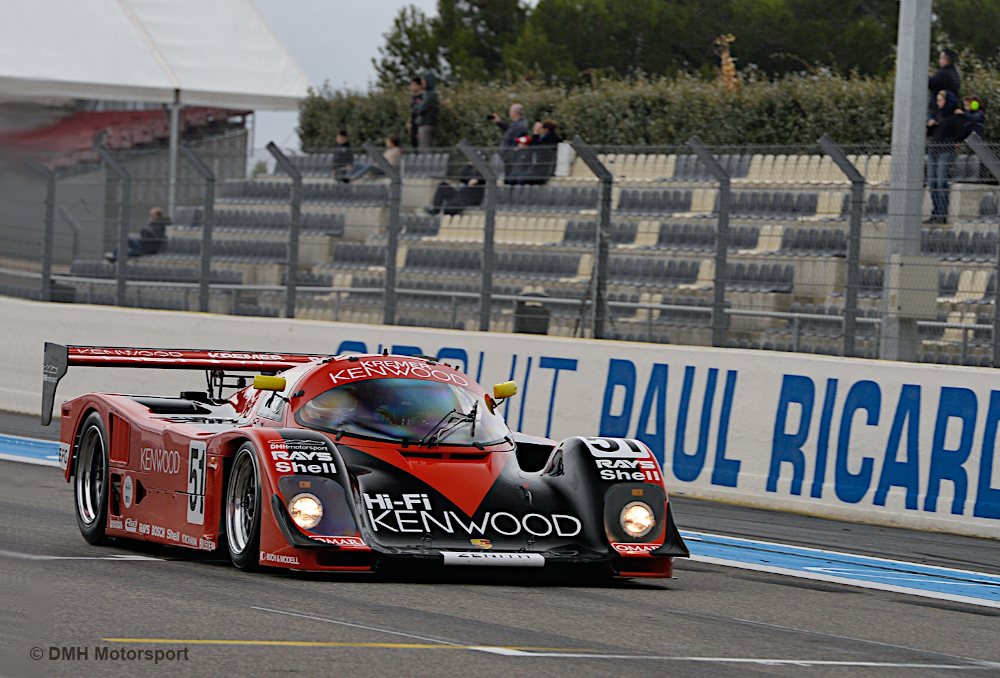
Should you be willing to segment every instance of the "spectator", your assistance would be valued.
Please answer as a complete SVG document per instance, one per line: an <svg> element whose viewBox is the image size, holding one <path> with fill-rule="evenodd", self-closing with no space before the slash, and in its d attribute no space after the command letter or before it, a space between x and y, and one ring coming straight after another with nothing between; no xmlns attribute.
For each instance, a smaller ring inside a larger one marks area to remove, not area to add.
<svg viewBox="0 0 1000 678"><path fill-rule="evenodd" d="M410 94L410 114L406 124L406 128L409 136L411 148L418 149L418 129L416 123L416 110L423 99L423 80L418 76L412 76L408 85Z"/></svg>
<svg viewBox="0 0 1000 678"><path fill-rule="evenodd" d="M527 185L544 182L539 182L536 175L535 160L536 156L531 147L532 137L526 134L516 140L517 146L508 163L508 167L504 181L509 185Z"/></svg>
<svg viewBox="0 0 1000 678"><path fill-rule="evenodd" d="M544 122L537 122L534 127L535 134L531 136L524 135L517 140L518 145L510 160L505 182L510 185L543 185L555 174L558 146L561 140L557 132L557 123L548 119Z"/></svg>
<svg viewBox="0 0 1000 678"><path fill-rule="evenodd" d="M955 113L965 116L963 117L965 130L963 138L968 136L974 132L978 134L981 138L985 138L984 126L985 116L981 100L976 96L964 98L963 103L964 110L960 109Z"/></svg>
<svg viewBox="0 0 1000 678"><path fill-rule="evenodd" d="M366 174L371 173L376 176L382 176L385 174L375 164L371 159L366 157L355 164L354 169L345 177L344 181L347 182L360 178ZM398 137L394 135L388 135L384 142L386 150L383 152L383 156L388 163L394 167L399 167L402 159L402 151Z"/></svg>
<svg viewBox="0 0 1000 678"><path fill-rule="evenodd" d="M460 185L456 187L442 181L436 189L432 201L432 207L425 209L430 214L439 214L454 215L461 214L464 208L478 206L482 203L485 190L484 178L472 164L468 163L459 173L458 177Z"/></svg>
<svg viewBox="0 0 1000 678"><path fill-rule="evenodd" d="M337 133L336 138L337 144L333 152L333 171L334 177L343 180L353 167L354 159L354 155L350 143L347 131L342 129Z"/></svg>
<svg viewBox="0 0 1000 678"><path fill-rule="evenodd" d="M491 118L492 122L503 131L503 136L501 142L501 148L508 149L513 149L517 147L517 141L520 137L530 134L525 119L523 106L519 103L515 103L510 106L508 113L510 118L510 123L504 122L497 113L492 113Z"/></svg>
<svg viewBox="0 0 1000 678"><path fill-rule="evenodd" d="M437 124L439 112L439 98L435 88L437 80L433 74L426 73L421 80L421 88L420 100L413 109L413 125L416 129L417 143L418 150L422 152L429 151L433 146L433 129Z"/></svg>
<svg viewBox="0 0 1000 678"><path fill-rule="evenodd" d="M540 124L540 133L536 132L536 136L533 140L536 171L536 175L542 180L538 183L544 183L549 179L554 176L557 162L558 146L562 139L557 132L558 124L552 120L546 120Z"/></svg>
<svg viewBox="0 0 1000 678"><path fill-rule="evenodd" d="M939 67L935 74L929 77L928 119L933 118L937 108L935 104L938 92L945 90L951 92L958 100L960 96L961 76L956 66L957 54L953 49L945 49L940 52L938 61Z"/></svg>
<svg viewBox="0 0 1000 678"><path fill-rule="evenodd" d="M927 171L927 183L931 193L933 208L931 218L925 223L942 224L947 222L949 207L949 177L957 152L957 144L965 138L964 116L955 114L958 107L957 97L950 90L942 90L937 95L935 116L927 122L931 137L928 146Z"/></svg>
<svg viewBox="0 0 1000 678"><path fill-rule="evenodd" d="M172 222L163 213L162 207L152 207L149 213L149 224L141 230L138 237L129 236L127 242L127 257L131 258L155 254L163 250L166 244L166 226ZM105 258L113 264L117 261L117 250L105 253Z"/></svg>

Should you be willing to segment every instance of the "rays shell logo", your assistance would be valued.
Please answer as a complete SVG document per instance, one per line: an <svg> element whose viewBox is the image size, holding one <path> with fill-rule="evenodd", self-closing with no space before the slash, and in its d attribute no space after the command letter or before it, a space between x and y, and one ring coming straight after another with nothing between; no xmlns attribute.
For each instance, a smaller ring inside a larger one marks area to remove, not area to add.
<svg viewBox="0 0 1000 678"><path fill-rule="evenodd" d="M473 538L475 539L470 539L470 543L474 546L484 549L492 549L492 544L489 539L485 539Z"/></svg>

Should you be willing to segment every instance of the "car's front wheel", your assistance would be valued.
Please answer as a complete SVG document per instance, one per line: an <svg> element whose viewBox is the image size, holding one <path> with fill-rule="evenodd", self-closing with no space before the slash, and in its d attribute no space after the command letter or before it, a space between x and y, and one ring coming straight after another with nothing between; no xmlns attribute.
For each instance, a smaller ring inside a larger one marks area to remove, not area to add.
<svg viewBox="0 0 1000 678"><path fill-rule="evenodd" d="M84 539L93 546L107 542L105 531L107 522L109 486L109 465L108 438L101 416L94 411L84 421L79 439L74 467L74 496L78 526Z"/></svg>
<svg viewBox="0 0 1000 678"><path fill-rule="evenodd" d="M253 570L259 568L260 521L261 499L260 476L256 452L252 444L247 442L240 447L235 456L231 467L226 494L225 511L226 540L232 562L237 567L244 570Z"/></svg>

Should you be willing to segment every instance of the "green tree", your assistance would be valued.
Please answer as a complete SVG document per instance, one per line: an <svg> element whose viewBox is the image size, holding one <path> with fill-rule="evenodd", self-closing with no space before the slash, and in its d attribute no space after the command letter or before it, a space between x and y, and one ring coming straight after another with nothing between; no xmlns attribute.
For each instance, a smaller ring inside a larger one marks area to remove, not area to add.
<svg viewBox="0 0 1000 678"><path fill-rule="evenodd" d="M380 58L371 60L378 76L379 84L384 87L393 87L405 84L412 74L432 73L440 78L444 73L445 68L444 51L440 42L440 22L437 18L429 17L416 7L411 5L401 9L395 18L391 29L384 34L385 44L378 49Z"/></svg>
<svg viewBox="0 0 1000 678"><path fill-rule="evenodd" d="M987 62L996 63L1000 54L1000 36L997 31L1000 26L1000 0L936 0L933 7L936 18L936 25L947 37L947 44L941 44L940 47L952 47L960 51L970 49L981 59Z"/></svg>
<svg viewBox="0 0 1000 678"><path fill-rule="evenodd" d="M488 81L496 80L505 73L504 48L515 40L523 31L526 9L518 0L438 0L439 21L436 26L438 39L448 66L450 79L457 81L465 80Z"/></svg>

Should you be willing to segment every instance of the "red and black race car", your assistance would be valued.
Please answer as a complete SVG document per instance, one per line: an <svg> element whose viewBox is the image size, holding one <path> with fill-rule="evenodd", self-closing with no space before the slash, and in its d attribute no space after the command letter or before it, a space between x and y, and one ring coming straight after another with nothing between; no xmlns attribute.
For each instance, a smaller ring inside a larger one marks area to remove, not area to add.
<svg viewBox="0 0 1000 678"><path fill-rule="evenodd" d="M673 557L689 555L672 518L660 466L643 442L627 439L575 437L558 442L511 432L497 410L497 403L517 393L513 381L496 385L490 395L465 374L436 359L422 356L268 354L220 351L45 345L42 423L50 424L57 384L70 366L194 369L206 371L207 388L170 397L91 392L62 404L60 457L67 481L73 483L77 520L84 538L93 545L117 537L211 551L225 549L237 567L250 570L264 566L314 571L369 571L396 563L454 566L504 566L585 569L620 577L671 577Z"/></svg>

